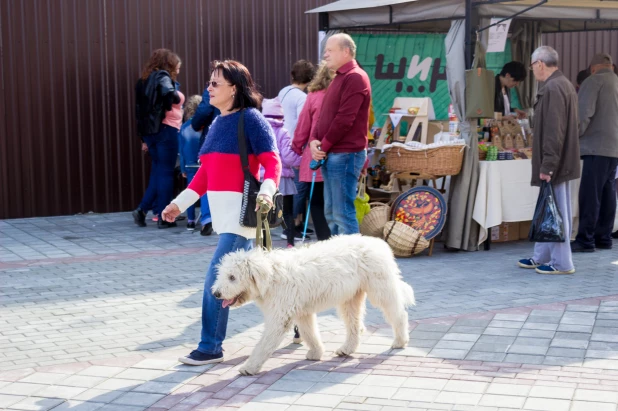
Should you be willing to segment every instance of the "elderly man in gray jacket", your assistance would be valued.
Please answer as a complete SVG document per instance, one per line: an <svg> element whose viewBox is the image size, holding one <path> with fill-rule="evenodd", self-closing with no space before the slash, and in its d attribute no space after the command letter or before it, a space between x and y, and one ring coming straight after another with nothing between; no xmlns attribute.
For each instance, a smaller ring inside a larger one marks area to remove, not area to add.
<svg viewBox="0 0 618 411"><path fill-rule="evenodd" d="M563 243L535 243L533 258L519 260L519 266L523 268L535 269L538 274L573 274L575 270L572 260L569 235L572 223L571 197L569 181L580 178L580 173L577 92L572 84L558 68L559 62L558 53L551 47L543 46L533 52L531 68L536 79L545 84L538 90L534 118L534 134L532 164L532 186L540 186L543 181L551 183L554 189L556 204L563 218L565 232L567 237Z"/></svg>
<svg viewBox="0 0 618 411"><path fill-rule="evenodd" d="M597 249L608 250L612 248L612 233L616 210L616 192L615 179L618 162L618 76L613 72L612 59L607 53L595 54L591 62L591 76L584 81L579 91L580 135L580 150L583 166L579 197L579 227L576 239L571 245L572 252L593 252Z"/></svg>

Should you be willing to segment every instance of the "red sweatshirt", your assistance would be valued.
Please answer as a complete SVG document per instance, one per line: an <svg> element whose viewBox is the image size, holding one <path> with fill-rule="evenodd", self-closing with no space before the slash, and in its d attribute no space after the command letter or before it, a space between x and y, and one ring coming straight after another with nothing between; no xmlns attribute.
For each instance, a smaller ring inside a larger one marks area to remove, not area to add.
<svg viewBox="0 0 618 411"><path fill-rule="evenodd" d="M352 153L364 150L367 146L367 137L369 110L371 98L371 86L368 76L358 65L354 60L337 69L337 74L327 90L323 103L317 125L312 132L311 140L318 140L322 142L321 147L323 152L344 153Z"/></svg>

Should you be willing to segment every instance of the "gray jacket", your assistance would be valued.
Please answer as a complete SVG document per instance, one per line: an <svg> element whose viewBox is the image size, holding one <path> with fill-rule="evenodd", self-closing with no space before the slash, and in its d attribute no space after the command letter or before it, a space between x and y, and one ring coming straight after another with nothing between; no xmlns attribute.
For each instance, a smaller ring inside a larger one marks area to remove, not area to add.
<svg viewBox="0 0 618 411"><path fill-rule="evenodd" d="M602 69L584 81L578 93L580 124L579 128L580 138L580 156L593 155L618 158L618 78L611 69Z"/></svg>
<svg viewBox="0 0 618 411"><path fill-rule="evenodd" d="M551 75L537 91L537 100L534 106L534 131L532 165L532 186L541 186L540 173L552 176L552 184L556 185L579 178L581 173L578 125L578 115L577 94L571 82L558 70Z"/></svg>

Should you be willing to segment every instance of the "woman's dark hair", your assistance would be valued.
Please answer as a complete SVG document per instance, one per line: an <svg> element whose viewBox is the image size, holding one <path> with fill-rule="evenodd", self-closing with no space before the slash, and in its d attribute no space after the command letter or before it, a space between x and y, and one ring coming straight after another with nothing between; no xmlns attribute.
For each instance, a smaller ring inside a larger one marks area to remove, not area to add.
<svg viewBox="0 0 618 411"><path fill-rule="evenodd" d="M584 69L586 70L581 70L578 74L576 80L578 86L582 86L581 85L590 75L590 71L589 73L588 69Z"/></svg>
<svg viewBox="0 0 618 411"><path fill-rule="evenodd" d="M504 76L508 73L514 81L520 82L525 80L527 73L526 67L522 63L513 61L504 65L500 74L500 76Z"/></svg>
<svg viewBox="0 0 618 411"><path fill-rule="evenodd" d="M314 76L315 76L316 68L310 61L306 60L298 60L292 67L291 75L292 77L292 82L298 84L305 84L310 83Z"/></svg>
<svg viewBox="0 0 618 411"><path fill-rule="evenodd" d="M261 110L262 95L259 93L248 69L242 63L232 60L227 60L223 61L214 61L212 64L212 72L219 71L225 80L227 80L231 85L236 86L236 92L234 97L232 107L229 109L232 111L237 109L254 108Z"/></svg>
<svg viewBox="0 0 618 411"><path fill-rule="evenodd" d="M158 70L164 70L168 72L174 81L176 80L175 68L181 63L179 56L168 49L155 49L144 67L141 76L142 80L146 81L152 72Z"/></svg>

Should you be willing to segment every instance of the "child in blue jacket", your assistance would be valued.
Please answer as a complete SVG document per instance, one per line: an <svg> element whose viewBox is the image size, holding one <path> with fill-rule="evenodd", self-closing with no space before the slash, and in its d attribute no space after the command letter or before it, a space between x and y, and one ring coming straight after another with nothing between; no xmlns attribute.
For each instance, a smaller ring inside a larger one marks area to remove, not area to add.
<svg viewBox="0 0 618 411"><path fill-rule="evenodd" d="M202 96L196 95L189 98L185 106L184 113L183 124L178 135L179 139L180 164L182 174L187 180L187 185L191 182L199 168L198 155L200 148L200 138L202 134L202 130L196 131L192 128L191 121L195 113L198 106L202 101ZM201 234L207 236L212 234L212 224L207 195L201 197L201 214L199 223L203 226L200 231ZM192 206L187 209L187 229L193 231L196 226L195 206Z"/></svg>

